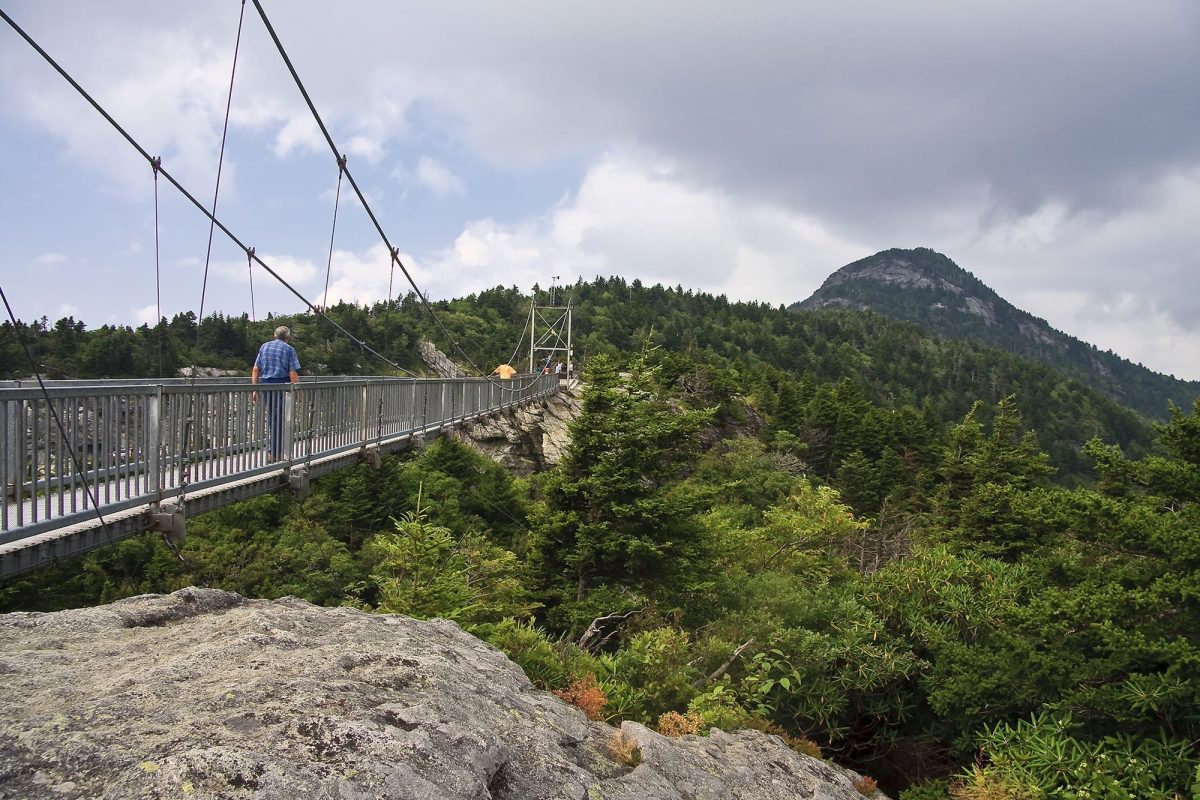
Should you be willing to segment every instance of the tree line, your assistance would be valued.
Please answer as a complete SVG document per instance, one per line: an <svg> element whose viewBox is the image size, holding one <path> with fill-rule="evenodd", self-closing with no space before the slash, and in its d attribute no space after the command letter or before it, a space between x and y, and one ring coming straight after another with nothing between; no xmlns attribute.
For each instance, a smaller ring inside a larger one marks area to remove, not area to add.
<svg viewBox="0 0 1200 800"><path fill-rule="evenodd" d="M130 540L0 587L0 608L32 610L92 605L139 593L206 584L258 597L300 596L316 603L454 620L504 650L535 681L604 720L636 719L671 734L750 726L777 733L795 748L855 767L907 800L1058 797L1189 798L1199 774L1200 642L1200 405L1156 426L1046 369L986 348L929 338L914 327L856 312L796 312L611 278L572 287L586 393L562 464L523 480L451 440L368 468L327 475L303 503L281 493L193 518L181 561L153 536ZM515 289L498 289L438 305L450 334L491 361L507 360L529 302ZM388 331L396 343L438 337L411 298L394 304L329 310L358 335ZM321 337L320 320L291 317L305 363L368 370L354 350ZM245 365L271 320L246 329L246 350L227 354ZM40 325L39 346L51 352L57 326ZM93 332L80 329L75 356L82 359Z"/></svg>

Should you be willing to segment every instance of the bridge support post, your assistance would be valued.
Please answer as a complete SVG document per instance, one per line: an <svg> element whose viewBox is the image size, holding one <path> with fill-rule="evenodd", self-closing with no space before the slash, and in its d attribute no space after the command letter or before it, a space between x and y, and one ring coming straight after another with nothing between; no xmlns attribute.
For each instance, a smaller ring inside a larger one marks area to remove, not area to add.
<svg viewBox="0 0 1200 800"><path fill-rule="evenodd" d="M362 452L363 461L373 470L379 470L382 466L382 456L378 445L370 446L364 445Z"/></svg>
<svg viewBox="0 0 1200 800"><path fill-rule="evenodd" d="M289 474L289 485L298 500L302 500L309 496L311 490L309 472L308 468L304 466L290 468Z"/></svg>
<svg viewBox="0 0 1200 800"><path fill-rule="evenodd" d="M146 486L147 492L159 497L163 485L162 478L160 474L163 433L160 422L161 418L162 385L158 385L156 394L148 399L146 407L146 439L144 446L148 462L147 467Z"/></svg>
<svg viewBox="0 0 1200 800"><path fill-rule="evenodd" d="M283 402L283 410L282 429L283 439L281 451L283 459L289 462L293 460L295 405L295 394L293 390L295 384L287 383Z"/></svg>
<svg viewBox="0 0 1200 800"><path fill-rule="evenodd" d="M151 530L164 533L171 544L177 547L181 546L185 540L186 530L186 519L183 507L173 501L164 501L158 505L159 511L151 513Z"/></svg>

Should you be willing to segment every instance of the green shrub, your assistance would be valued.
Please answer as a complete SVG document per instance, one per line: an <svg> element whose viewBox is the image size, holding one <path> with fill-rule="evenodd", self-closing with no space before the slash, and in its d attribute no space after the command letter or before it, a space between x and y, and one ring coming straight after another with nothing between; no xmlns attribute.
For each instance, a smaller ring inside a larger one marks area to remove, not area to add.
<svg viewBox="0 0 1200 800"><path fill-rule="evenodd" d="M495 624L478 628L476 632L490 644L500 650L523 670L532 683L539 688L546 690L566 686L569 682L570 674L559 646L550 640L545 632L531 622L524 622L509 618Z"/></svg>
<svg viewBox="0 0 1200 800"><path fill-rule="evenodd" d="M918 786L910 787L900 792L898 800L950 800L949 787L947 781L939 780L924 783Z"/></svg>
<svg viewBox="0 0 1200 800"><path fill-rule="evenodd" d="M696 714L705 721L702 730L706 731L712 728L716 728L726 731L731 731L746 727L751 714L738 703L736 696L726 680L713 686L706 691L695 696L688 705L689 714Z"/></svg>

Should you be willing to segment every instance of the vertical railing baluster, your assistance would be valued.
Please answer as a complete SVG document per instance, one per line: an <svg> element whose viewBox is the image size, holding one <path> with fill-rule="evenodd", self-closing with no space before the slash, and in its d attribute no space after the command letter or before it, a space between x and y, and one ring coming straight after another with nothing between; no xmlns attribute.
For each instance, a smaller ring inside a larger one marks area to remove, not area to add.
<svg viewBox="0 0 1200 800"><path fill-rule="evenodd" d="M57 500L57 514L61 517L65 512L65 472L74 468L68 463L63 463L66 456L64 451L68 450L65 439L67 426L66 409L66 398L58 398L55 404L56 413L62 427L58 430L57 443L55 451L55 466L56 485L55 493Z"/></svg>
<svg viewBox="0 0 1200 800"><path fill-rule="evenodd" d="M283 434L284 438L282 454L284 459L290 464L294 458L292 450L294 438L294 404L295 396L292 388L294 384L287 383L283 403Z"/></svg>
<svg viewBox="0 0 1200 800"><path fill-rule="evenodd" d="M106 429L106 434L108 438L106 453L108 460L108 467L105 472L106 503L120 499L119 464L119 440L118 429L119 419L116 404L117 397L110 395L106 399L107 414Z"/></svg>
<svg viewBox="0 0 1200 800"><path fill-rule="evenodd" d="M8 530L9 498L15 465L10 457L12 445L12 435L10 429L10 401L2 401L0 405L0 530Z"/></svg>
<svg viewBox="0 0 1200 800"><path fill-rule="evenodd" d="M51 416L50 399L39 399L36 403L36 408L34 416L35 432L33 443L34 452L37 462L33 470L31 490L35 510L40 507L40 511L33 514L35 522L39 517L44 520L50 518L50 499L49 484L51 469L49 450ZM39 473L45 476L40 477Z"/></svg>
<svg viewBox="0 0 1200 800"><path fill-rule="evenodd" d="M154 496L154 502L161 500L162 479L160 474L161 462L161 420L162 384L156 387L156 394L147 398L147 417L144 433L145 437L143 441L147 460L147 467L146 492Z"/></svg>
<svg viewBox="0 0 1200 800"><path fill-rule="evenodd" d="M26 460L25 455L26 447L27 427L25 421L25 415L26 401L22 400L18 402L19 417L20 446L18 450L18 457L17 461L18 471L15 483L15 502L17 510L17 527L24 525L24 478L26 470L25 465Z"/></svg>
<svg viewBox="0 0 1200 800"><path fill-rule="evenodd" d="M135 495L133 483L136 463L136 452L131 444L136 441L133 437L137 427L137 418L132 395L124 394L121 399L123 410L121 418L121 438L120 459L122 463L124 474L124 497L127 499Z"/></svg>
<svg viewBox="0 0 1200 800"><path fill-rule="evenodd" d="M361 430L361 442L364 448L370 439L368 410L369 406L369 396L368 398L370 384L365 382L361 389L361 403L362 407L361 418L362 423Z"/></svg>

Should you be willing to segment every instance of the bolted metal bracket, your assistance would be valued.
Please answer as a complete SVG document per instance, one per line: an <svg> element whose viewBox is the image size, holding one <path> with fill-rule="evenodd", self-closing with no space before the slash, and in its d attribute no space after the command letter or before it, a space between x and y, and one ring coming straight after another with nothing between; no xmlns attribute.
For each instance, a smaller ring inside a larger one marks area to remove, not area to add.
<svg viewBox="0 0 1200 800"><path fill-rule="evenodd" d="M168 541L176 547L181 546L185 540L186 528L186 516L184 510L177 502L165 501L158 505L159 511L150 513L151 521L150 530L164 533Z"/></svg>
<svg viewBox="0 0 1200 800"><path fill-rule="evenodd" d="M362 454L363 461L373 470L379 470L382 466L382 455L378 446L364 446Z"/></svg>
<svg viewBox="0 0 1200 800"><path fill-rule="evenodd" d="M298 500L303 500L311 493L310 485L309 472L307 467L301 466L291 468L289 475L289 485Z"/></svg>

